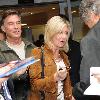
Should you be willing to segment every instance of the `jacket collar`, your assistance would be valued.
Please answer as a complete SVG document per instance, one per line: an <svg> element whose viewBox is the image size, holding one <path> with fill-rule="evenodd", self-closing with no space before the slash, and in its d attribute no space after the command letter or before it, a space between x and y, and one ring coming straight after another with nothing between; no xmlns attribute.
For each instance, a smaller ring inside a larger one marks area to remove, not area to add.
<svg viewBox="0 0 100 100"><path fill-rule="evenodd" d="M27 48L29 46L35 47L35 45L32 45L34 44L30 42L23 38L22 39L22 40L25 44L25 48Z"/></svg>
<svg viewBox="0 0 100 100"><path fill-rule="evenodd" d="M69 65L70 66L69 60L68 62L68 57L67 56L63 50L60 50L60 54L62 59L63 59L68 70L70 69ZM49 56L54 62L54 56L52 55L54 55L52 50L51 50L47 44L45 44L44 47L44 55L46 51L46 54L49 54L46 56Z"/></svg>
<svg viewBox="0 0 100 100"><path fill-rule="evenodd" d="M44 47L45 52L49 54L50 56L51 54L51 58L54 60L53 54L54 55L52 50L51 50L47 44L45 44ZM64 51L60 51L59 53L60 53L62 59L64 59L64 55L63 57L64 53Z"/></svg>
<svg viewBox="0 0 100 100"><path fill-rule="evenodd" d="M0 41L0 47L1 51L6 51L13 50L11 49L7 46L6 41ZM34 46L32 43L23 38L22 40L25 44L25 48L27 48L29 46Z"/></svg>

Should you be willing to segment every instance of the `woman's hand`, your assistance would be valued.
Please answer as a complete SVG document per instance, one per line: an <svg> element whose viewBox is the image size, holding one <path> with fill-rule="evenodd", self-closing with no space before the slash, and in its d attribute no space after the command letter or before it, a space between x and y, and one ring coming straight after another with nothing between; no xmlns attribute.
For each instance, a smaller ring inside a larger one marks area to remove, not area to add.
<svg viewBox="0 0 100 100"><path fill-rule="evenodd" d="M62 81L66 78L67 74L67 72L66 68L62 68L64 69L61 69L54 74L54 77L55 81Z"/></svg>
<svg viewBox="0 0 100 100"><path fill-rule="evenodd" d="M72 100L76 100L75 99L72 95Z"/></svg>
<svg viewBox="0 0 100 100"><path fill-rule="evenodd" d="M58 73L59 80L62 81L66 78L67 74L67 72L66 68L63 68L59 70Z"/></svg>

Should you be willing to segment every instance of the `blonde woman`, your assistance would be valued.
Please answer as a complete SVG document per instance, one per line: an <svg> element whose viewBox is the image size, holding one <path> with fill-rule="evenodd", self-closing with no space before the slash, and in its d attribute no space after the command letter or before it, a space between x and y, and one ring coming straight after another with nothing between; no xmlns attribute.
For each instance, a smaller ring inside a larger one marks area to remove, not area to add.
<svg viewBox="0 0 100 100"><path fill-rule="evenodd" d="M45 43L41 50L41 48L36 48L32 50L32 56L36 57L36 59L41 59L41 56L43 59L33 65L32 64L29 68L29 72L31 87L31 92L28 99L31 100L67 100L72 100L72 89L70 81L69 71L70 69L70 65L68 59L68 58L65 53L66 52L68 51L68 40L70 33L71 29L69 24L68 21L67 21L59 16L55 16L48 20L48 21L45 27L45 32L44 39ZM43 72L44 70L44 77L42 78L41 76L41 72ZM42 69L43 65L44 63L44 69ZM42 95L45 95L43 99L40 99L44 96ZM43 92L41 96L41 91Z"/></svg>

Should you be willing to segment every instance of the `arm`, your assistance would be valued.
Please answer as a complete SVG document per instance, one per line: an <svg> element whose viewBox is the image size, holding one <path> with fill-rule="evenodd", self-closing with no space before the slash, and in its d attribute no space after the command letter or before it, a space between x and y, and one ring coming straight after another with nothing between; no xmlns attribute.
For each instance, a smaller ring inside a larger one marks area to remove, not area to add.
<svg viewBox="0 0 100 100"><path fill-rule="evenodd" d="M90 84L90 67L93 66L95 67L100 66L100 54L99 56L100 47L97 42L94 38L86 38L82 40L81 43L81 52L82 58L80 68L80 82L76 84L73 90L74 93L77 94L75 93L82 95L85 90Z"/></svg>
<svg viewBox="0 0 100 100"><path fill-rule="evenodd" d="M4 74L5 73L12 69L10 66L6 66L6 64L0 64L0 74ZM1 88L2 83L7 80L9 80L7 79L11 76L5 76L7 77L0 78L0 88Z"/></svg>
<svg viewBox="0 0 100 100"><path fill-rule="evenodd" d="M96 43L97 41L93 39L88 39L81 42L81 49L82 59L80 67L80 80L84 82L89 85L90 83L90 67L94 67L92 66L96 67L100 66L100 57L99 53L100 49L99 45Z"/></svg>
<svg viewBox="0 0 100 100"><path fill-rule="evenodd" d="M54 74L51 74L51 76L47 76L47 74L44 79L41 79L41 67L38 61L36 64L35 62L35 64L30 66L29 69L29 73L31 84L33 89L35 89L35 91L39 91L42 90L51 92L55 92L56 88L55 84L56 86L56 83L54 79Z"/></svg>
<svg viewBox="0 0 100 100"><path fill-rule="evenodd" d="M0 51L0 63L9 62L8 58L5 57L8 57L4 55L6 55L6 54ZM12 74L11 78L14 79L18 78L20 75L25 74L23 73L27 70L25 69L23 69L19 71L13 74ZM14 61L11 61L12 65L10 66L14 67L14 63L15 64L17 60ZM11 59L13 60L15 58ZM9 57L9 54L8 56Z"/></svg>

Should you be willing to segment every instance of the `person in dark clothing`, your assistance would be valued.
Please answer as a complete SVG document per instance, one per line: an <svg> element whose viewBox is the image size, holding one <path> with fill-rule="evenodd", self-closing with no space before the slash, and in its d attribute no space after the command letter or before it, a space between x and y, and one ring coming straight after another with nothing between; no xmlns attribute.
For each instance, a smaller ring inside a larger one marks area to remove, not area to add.
<svg viewBox="0 0 100 100"><path fill-rule="evenodd" d="M70 63L71 69L70 68L70 73L71 83L73 87L77 82L81 81L80 80L80 73L79 75L80 68L81 56L80 47L80 43L72 39L72 35L71 33L68 41L69 49L69 51L67 53ZM69 21L68 17L66 15L60 14L60 16L68 21Z"/></svg>
<svg viewBox="0 0 100 100"><path fill-rule="evenodd" d="M42 47L40 46L44 45L44 36L45 35L41 34L39 35L39 39L35 42L33 43L38 47Z"/></svg>
<svg viewBox="0 0 100 100"><path fill-rule="evenodd" d="M73 87L77 82L81 81L80 80L80 72L79 74L80 68L81 56L80 47L80 43L72 39L72 37L71 35L68 41L69 46L69 50L67 54L69 59L71 68L70 73L71 81Z"/></svg>

